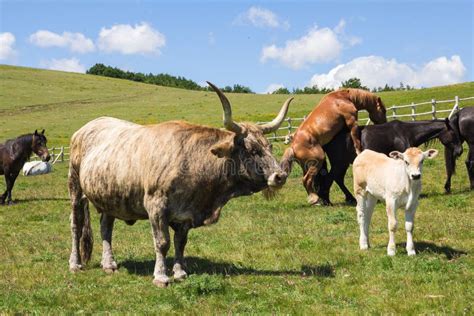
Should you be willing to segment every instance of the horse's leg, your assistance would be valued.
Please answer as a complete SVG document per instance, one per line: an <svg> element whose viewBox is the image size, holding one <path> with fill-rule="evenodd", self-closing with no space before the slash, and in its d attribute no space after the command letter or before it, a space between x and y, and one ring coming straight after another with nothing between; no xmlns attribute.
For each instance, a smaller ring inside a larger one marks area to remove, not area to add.
<svg viewBox="0 0 474 316"><path fill-rule="evenodd" d="M473 190L474 188L474 141L469 143L468 142L469 149L468 156L466 162L466 166L468 173L468 174L470 181L470 189Z"/></svg>
<svg viewBox="0 0 474 316"><path fill-rule="evenodd" d="M333 181L333 167L331 167L331 171L328 172L327 160L324 160L323 164L318 174L314 176L313 182L314 180L314 186L318 188L317 190L317 194L319 198L320 203L324 205L331 205L330 198L330 189L332 185Z"/></svg>
<svg viewBox="0 0 474 316"><path fill-rule="evenodd" d="M303 160L304 166L303 170L306 170L305 174L303 178L303 184L308 194L308 202L313 205L319 202L319 198L314 187L314 178L318 173L322 166L325 156L323 149L320 145L315 145L308 154L308 159Z"/></svg>
<svg viewBox="0 0 474 316"><path fill-rule="evenodd" d="M345 200L347 204L352 205L356 205L357 202L355 198L349 190L345 185L344 180L347 170L349 166L348 164L344 164L339 168L335 168L337 169L331 168L331 174L334 170L334 179L338 185L345 195Z"/></svg>
<svg viewBox="0 0 474 316"><path fill-rule="evenodd" d="M445 165L447 178L445 184L445 193L450 193L451 191L451 179L455 169L456 160L454 156L454 152L446 146L445 147L445 152L444 150L445 158Z"/></svg>
<svg viewBox="0 0 474 316"><path fill-rule="evenodd" d="M8 205L9 205L13 204L12 199L12 190L17 177L19 173L11 172L9 172L8 175L6 173L5 175L7 187L6 192L6 201ZM5 198L2 199L5 200Z"/></svg>

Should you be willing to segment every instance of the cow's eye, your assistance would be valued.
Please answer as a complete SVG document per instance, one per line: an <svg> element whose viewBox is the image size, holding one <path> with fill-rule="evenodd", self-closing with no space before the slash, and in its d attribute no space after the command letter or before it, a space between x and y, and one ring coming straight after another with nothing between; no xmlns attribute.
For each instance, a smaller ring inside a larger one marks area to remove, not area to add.
<svg viewBox="0 0 474 316"><path fill-rule="evenodd" d="M405 161L404 161L407 166L409 165L409 162Z"/></svg>

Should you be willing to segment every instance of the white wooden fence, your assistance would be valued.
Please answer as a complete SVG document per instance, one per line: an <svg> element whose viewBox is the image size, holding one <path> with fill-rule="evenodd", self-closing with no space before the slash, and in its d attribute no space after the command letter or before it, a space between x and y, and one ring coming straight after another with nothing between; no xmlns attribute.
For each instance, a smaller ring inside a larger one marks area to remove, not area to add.
<svg viewBox="0 0 474 316"><path fill-rule="evenodd" d="M394 105L388 108L387 109L387 119L404 119L409 118L413 121L415 121L417 117L430 115L432 119L438 119L452 116L457 111L463 107L474 105L474 97L460 98L457 96L451 100L437 100L433 99L430 101L418 103L413 103L406 105ZM284 122L277 132L274 133L267 138L272 141L282 141L286 139L287 135L291 134L306 118L306 115L302 118L286 118ZM60 147L52 147L49 151L52 163L69 161L69 147L62 146ZM370 122L367 111L360 111L361 116L368 116L359 118L359 122L364 122L367 126ZM431 105L431 111L417 112L417 107ZM453 106L447 109L446 108L440 109L438 105L446 104L453 103ZM473 104L461 106L460 101L471 101L472 100ZM33 159L37 160L39 158L35 156ZM267 122L259 122L259 124L263 124ZM408 113L399 113L403 111Z"/></svg>
<svg viewBox="0 0 474 316"><path fill-rule="evenodd" d="M452 100L437 100L433 99L430 101L418 103L413 103L405 105L394 105L386 109L387 111L387 120L399 119L403 120L409 118L414 121L421 116L430 116L431 119L440 119L450 117L460 109L466 106L474 106L474 97L460 98L456 95ZM286 118L281 127L267 138L272 141L282 141L286 139L289 134L293 133L296 129L306 118L306 115L302 118ZM364 123L366 125L370 124L367 111L363 110L359 112L359 120L360 124ZM426 108L429 104L431 111L417 112L418 107L422 107ZM460 104L461 101L472 101L473 104ZM454 104L451 106L447 107L446 104ZM268 122L259 122L259 124L264 124Z"/></svg>

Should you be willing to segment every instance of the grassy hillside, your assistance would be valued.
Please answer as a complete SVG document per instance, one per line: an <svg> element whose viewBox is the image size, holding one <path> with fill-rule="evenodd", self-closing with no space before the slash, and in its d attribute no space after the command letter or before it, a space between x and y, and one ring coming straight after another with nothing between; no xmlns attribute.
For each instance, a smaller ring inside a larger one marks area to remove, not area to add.
<svg viewBox="0 0 474 316"><path fill-rule="evenodd" d="M178 119L182 119L197 123L220 126L222 111L221 106L215 94L210 92L202 92L162 87L123 80L95 76L8 66L0 66L0 136L0 140L26 133L35 128L46 128L50 143L56 145L66 145L73 132L89 121L99 116L112 116L140 123L152 123ZM234 115L237 120L256 121L266 121L274 116L288 96L284 95L264 95L230 94L229 98L232 102ZM387 92L379 94L387 105L426 101L432 99L450 99L457 95L461 97L474 96L474 82L450 86L402 92ZM297 95L290 108L289 117L299 117L308 114L319 101L322 95Z"/></svg>
<svg viewBox="0 0 474 316"><path fill-rule="evenodd" d="M398 213L397 255L392 258L385 256L388 237L386 215L382 204L376 207L371 230L371 249L367 252L358 251L358 228L354 207L343 205L343 196L338 188L333 188L332 199L335 205L327 208L311 207L306 204L306 194L301 184L301 171L297 167L276 199L267 202L260 194L232 200L225 206L218 224L190 231L186 253L190 278L166 289L155 288L151 283L154 264L153 246L149 222L142 220L131 227L117 221L114 233L114 252L121 271L113 275L105 275L99 267L101 251L98 217L92 208L92 216L95 244L92 261L85 272L69 274L70 231L69 224L70 206L67 191L67 164L55 164L53 173L36 177L19 177L13 193L16 204L10 207L0 207L0 312L79 313L99 312L181 314L222 314L226 313L331 314L473 314L474 280L474 194L468 190L468 182L463 163L466 153L459 160L458 174L453 178L453 195L443 195L444 163L441 156L425 163L422 198L416 215L414 238L418 256L408 257L404 249L405 235L402 210ZM0 66L0 140L40 128L46 128L51 145L67 144L71 134L84 123L98 116L109 115L143 123L180 119L217 126L221 125L221 107L215 94L167 88L99 77L14 67ZM271 119L287 96L282 95L229 95L237 118L252 121ZM474 82L452 86L404 92L380 93L387 105L474 95ZM300 117L309 111L322 96L298 95L290 110L291 117ZM284 150L279 143L274 147L277 154ZM172 262L174 248L170 248L168 263ZM350 171L345 183L352 188ZM4 190L4 183L0 180L0 191Z"/></svg>

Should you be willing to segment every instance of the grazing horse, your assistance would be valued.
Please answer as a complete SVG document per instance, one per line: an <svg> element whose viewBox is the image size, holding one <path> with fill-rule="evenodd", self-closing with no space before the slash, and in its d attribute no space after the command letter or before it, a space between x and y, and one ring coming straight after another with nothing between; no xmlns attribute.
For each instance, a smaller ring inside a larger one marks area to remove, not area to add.
<svg viewBox="0 0 474 316"><path fill-rule="evenodd" d="M350 132L356 152L361 152L360 137L357 124L358 114L358 110L368 110L370 119L377 124L386 122L386 112L385 107L381 99L374 94L364 90L358 89L342 89L328 94L322 99L317 107L312 111L308 117L298 128L295 133L290 147L284 153L281 164L284 170L290 172L292 163L295 159L303 170L304 177L303 184L308 194L308 202L311 204L317 204L319 198L313 185L313 179L319 172L325 159L325 155L323 146L331 141L336 134L346 127Z"/></svg>
<svg viewBox="0 0 474 316"><path fill-rule="evenodd" d="M112 233L115 219L123 220L128 224L132 224L137 220L149 220L151 224L156 257L153 283L158 286L166 286L170 283L165 258L170 247L170 227L174 230L175 262L173 268L174 280L184 279L187 274L184 268L184 251L190 229L217 222L223 207L232 198L281 187L285 182L287 177L272 154L270 144L264 135L276 131L284 120L292 98L287 100L274 120L264 125L235 122L232 118L231 104L225 95L213 84L209 83L221 101L224 113L224 130L180 121L174 121L144 126L121 120L104 117L89 122L75 133L71 140L69 186L72 208L71 220L72 248L69 265L71 271L78 271L89 260L92 250L92 238L88 205L90 201L101 215L101 230L103 249L101 266L108 273L118 268L112 252Z"/></svg>
<svg viewBox="0 0 474 316"><path fill-rule="evenodd" d="M469 150L467 158L465 162L470 182L470 189L474 190L474 107L465 107L451 117L451 126L458 136L462 144L465 140L468 144ZM460 156L462 152L457 151L447 148L445 151L445 159L447 176L447 180L445 184L445 189L448 194L451 190L451 178L455 171L456 158Z"/></svg>
<svg viewBox="0 0 474 316"><path fill-rule="evenodd" d="M436 138L444 145L446 150L449 150L458 155L462 154L462 144L456 133L452 123L447 119L443 120L433 120L410 122L405 122L396 120L383 124L360 127L362 147L368 149L388 155L392 151L396 150L402 152L411 147L417 147ZM321 172L314 179L315 185L318 189L318 194L321 200L321 204L330 204L329 194L331 186L334 180L344 193L346 198L346 202L350 204L354 204L355 200L353 196L344 184L344 177L349 166L354 160L356 156L349 133L346 130L341 132L329 143L323 147L329 159L332 168L328 174L327 170L327 166L323 165Z"/></svg>
<svg viewBox="0 0 474 316"><path fill-rule="evenodd" d="M5 200L10 206L12 203L12 199L11 192L16 179L24 164L30 157L33 152L37 155L44 161L49 161L50 157L48 150L46 146L47 140L44 134L44 130L39 134L36 129L33 134L22 135L15 139L7 140L5 144L0 144L0 175L5 175L6 185L6 190L4 194L0 196L0 204L5 204Z"/></svg>

